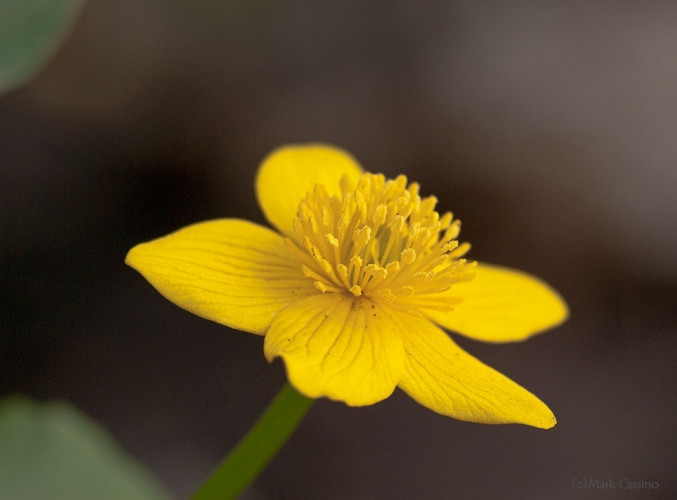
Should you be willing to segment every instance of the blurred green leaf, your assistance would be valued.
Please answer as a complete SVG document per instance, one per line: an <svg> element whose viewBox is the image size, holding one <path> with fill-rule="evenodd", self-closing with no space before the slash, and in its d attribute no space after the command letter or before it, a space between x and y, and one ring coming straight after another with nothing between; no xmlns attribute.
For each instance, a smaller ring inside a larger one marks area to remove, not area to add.
<svg viewBox="0 0 677 500"><path fill-rule="evenodd" d="M69 29L84 0L0 0L0 95L16 87L34 75L47 61Z"/></svg>
<svg viewBox="0 0 677 500"><path fill-rule="evenodd" d="M16 500L37 500L41 499L60 500L88 499L95 500L157 500L169 498L160 484L138 463L124 452L103 428L68 404L60 402L38 403L14 395L0 401L0 498Z"/></svg>

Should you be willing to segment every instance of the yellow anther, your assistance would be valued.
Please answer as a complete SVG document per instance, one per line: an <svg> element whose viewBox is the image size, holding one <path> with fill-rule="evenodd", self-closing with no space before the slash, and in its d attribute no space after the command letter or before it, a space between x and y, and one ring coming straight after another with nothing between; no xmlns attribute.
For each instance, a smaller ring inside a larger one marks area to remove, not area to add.
<svg viewBox="0 0 677 500"><path fill-rule="evenodd" d="M315 196L315 200L327 199L328 195L326 187L324 184L315 184L314 188L313 189L313 193Z"/></svg>
<svg viewBox="0 0 677 500"><path fill-rule="evenodd" d="M312 248L313 246L311 241L308 235L305 235L303 239L303 245L307 252L312 253Z"/></svg>
<svg viewBox="0 0 677 500"><path fill-rule="evenodd" d="M438 199L434 196L429 196L431 197L426 198L421 201L421 211L423 214L427 214L431 212L434 208L434 207L437 203Z"/></svg>
<svg viewBox="0 0 677 500"><path fill-rule="evenodd" d="M440 229L441 231L445 231L449 226L452 220L453 216L451 212L447 212L439 219L440 225Z"/></svg>
<svg viewBox="0 0 677 500"><path fill-rule="evenodd" d="M324 235L324 236L327 242L332 246L336 248L340 247L339 246L339 242L337 238L332 234L328 233Z"/></svg>
<svg viewBox="0 0 677 500"><path fill-rule="evenodd" d="M351 287L348 275L348 269L346 265L342 264L338 264L336 267L337 272L338 276L346 289Z"/></svg>
<svg viewBox="0 0 677 500"><path fill-rule="evenodd" d="M377 290L375 294L380 300L382 300L387 303L391 303L395 301L396 297L392 292L393 291L389 288L384 288Z"/></svg>
<svg viewBox="0 0 677 500"><path fill-rule="evenodd" d="M461 257L470 250L470 244L466 242L460 244L456 249L448 254L454 258L459 258Z"/></svg>
<svg viewBox="0 0 677 500"><path fill-rule="evenodd" d="M398 192L403 190L406 186L407 182L407 177L404 175L399 175L395 180L395 185Z"/></svg>
<svg viewBox="0 0 677 500"><path fill-rule="evenodd" d="M397 273L400 269L400 265L399 261L393 261L389 263L388 263L385 268L388 274L392 274Z"/></svg>
<svg viewBox="0 0 677 500"><path fill-rule="evenodd" d="M409 185L408 190L409 194L413 197L418 197L418 195L420 187L418 183L414 182Z"/></svg>
<svg viewBox="0 0 677 500"><path fill-rule="evenodd" d="M330 207L324 207L322 211L322 222L325 227L328 227L331 223L331 215L329 210L328 208Z"/></svg>
<svg viewBox="0 0 677 500"><path fill-rule="evenodd" d="M354 186L351 181L348 175L344 174L340 180L340 185L342 193L346 194L347 193L354 190Z"/></svg>
<svg viewBox="0 0 677 500"><path fill-rule="evenodd" d="M402 251L400 257L400 265L402 266L406 266L412 263L416 260L416 253L413 249L409 248Z"/></svg>
<svg viewBox="0 0 677 500"><path fill-rule="evenodd" d="M363 227L355 231L353 238L354 243L356 248L361 250L366 244L369 240L371 236L371 227L367 226L363 226Z"/></svg>
<svg viewBox="0 0 677 500"><path fill-rule="evenodd" d="M442 251L445 252L449 252L453 250L459 246L457 245L459 245L457 240L452 240L452 241L445 243L442 247Z"/></svg>
<svg viewBox="0 0 677 500"><path fill-rule="evenodd" d="M454 239L458 236L460 232L461 224L459 220L455 220L449 227L449 228L445 231L443 239L446 241Z"/></svg>
<svg viewBox="0 0 677 500"><path fill-rule="evenodd" d="M322 268L323 266L323 271L328 275L333 275L333 269L331 265L328 260L322 258L321 262Z"/></svg>
<svg viewBox="0 0 677 500"><path fill-rule="evenodd" d="M404 227L405 227L405 218L400 215L397 215L394 219L392 224L391 225L391 229L393 233L397 233L398 234L402 232Z"/></svg>
<svg viewBox="0 0 677 500"><path fill-rule="evenodd" d="M373 218L373 222L376 227L383 225L386 221L387 209L386 205L380 203L376 208Z"/></svg>

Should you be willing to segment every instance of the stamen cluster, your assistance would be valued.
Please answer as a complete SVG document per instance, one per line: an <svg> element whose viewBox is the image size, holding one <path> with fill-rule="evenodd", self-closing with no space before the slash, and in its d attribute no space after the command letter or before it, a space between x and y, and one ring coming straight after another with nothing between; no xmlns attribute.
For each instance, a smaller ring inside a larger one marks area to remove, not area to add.
<svg viewBox="0 0 677 500"><path fill-rule="evenodd" d="M475 263L462 258L471 246L467 243L459 244L456 238L460 231L460 220L454 220L450 211L441 216L434 210L437 200L434 196L421 199L417 182L407 185L407 178L402 175L393 180L386 180L384 175L365 173L354 187L345 176L341 181L341 196L330 196L323 184L317 184L301 203L293 226L301 246L290 239L286 239L287 247L303 261L302 272L314 282L314 286L322 292L351 293L356 297L365 296L373 300L401 305L409 309L421 307L445 310L452 310L454 301L447 298L435 297L438 293L448 290L455 282L472 280Z"/></svg>

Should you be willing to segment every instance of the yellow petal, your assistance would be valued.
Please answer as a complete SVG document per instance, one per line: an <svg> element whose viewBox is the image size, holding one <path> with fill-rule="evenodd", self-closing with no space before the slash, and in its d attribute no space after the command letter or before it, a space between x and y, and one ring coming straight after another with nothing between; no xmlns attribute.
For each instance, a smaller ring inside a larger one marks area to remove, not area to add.
<svg viewBox="0 0 677 500"><path fill-rule="evenodd" d="M461 298L462 302L454 306L452 311L421 310L425 315L444 327L474 339L489 342L502 342L519 341L560 324L568 318L568 308L561 296L547 284L535 277L521 271L485 264L478 264L475 278L471 281L455 284L444 295Z"/></svg>
<svg viewBox="0 0 677 500"><path fill-rule="evenodd" d="M417 402L441 414L461 420L486 424L518 423L541 428L550 428L557 422L549 408L536 397L508 378L484 364L461 349L442 330L426 319L402 314L394 317L398 324L398 330L402 336L407 356L405 374L398 385Z"/></svg>
<svg viewBox="0 0 677 500"><path fill-rule="evenodd" d="M393 332L392 320L381 308L365 298L356 298L349 294L325 293L296 301L278 314L265 338L264 353L269 361L278 356L284 358L290 383L301 393L312 398L325 397L342 401L352 406L370 405L384 399L392 393L402 374L404 358L402 342L399 336Z"/></svg>
<svg viewBox="0 0 677 500"><path fill-rule="evenodd" d="M293 228L293 221L296 216L299 205L307 192L311 191L316 184L324 184L329 195L340 195L340 179L346 175L356 183L362 173L362 169L353 157L344 150L332 146L317 144L286 146L276 149L263 160L256 181L256 190L259 204L269 222L286 235L296 238Z"/></svg>
<svg viewBox="0 0 677 500"><path fill-rule="evenodd" d="M288 251L281 236L266 228L243 220L233 219L221 219L191 225L169 235L134 247L127 255L126 263L138 271L164 296L177 305L199 316L233 328L264 335L276 313L298 298L319 292L312 287L312 282L302 274L300 264Z"/></svg>

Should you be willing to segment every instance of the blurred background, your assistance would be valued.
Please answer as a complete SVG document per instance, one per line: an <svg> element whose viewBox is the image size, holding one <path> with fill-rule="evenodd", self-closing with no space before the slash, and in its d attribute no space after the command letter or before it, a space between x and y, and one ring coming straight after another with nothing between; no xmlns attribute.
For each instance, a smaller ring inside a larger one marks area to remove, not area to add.
<svg viewBox="0 0 677 500"><path fill-rule="evenodd" d="M65 399L102 423L126 450L146 464L178 498L193 491L266 407L285 380L283 364L264 361L261 338L202 320L170 304L122 261L129 247L197 221L227 216L265 222L256 204L252 183L259 161L272 149L284 143L323 141L347 148L369 171L407 175L463 221L462 238L473 243L472 258L527 270L551 283L569 302L572 317L564 326L520 344L488 345L454 337L466 350L535 393L552 408L560 423L549 432L520 426L482 426L440 417L400 393L374 406L356 409L324 400L317 402L293 438L243 497L248 499L525 498L575 498L582 494L571 487L575 479L658 481L659 489L624 492L635 498L677 495L676 461L677 253L677 57L677 2L432 2L340 2L212 0L89 0L60 50L32 81L0 98L0 390L45 399Z"/></svg>

